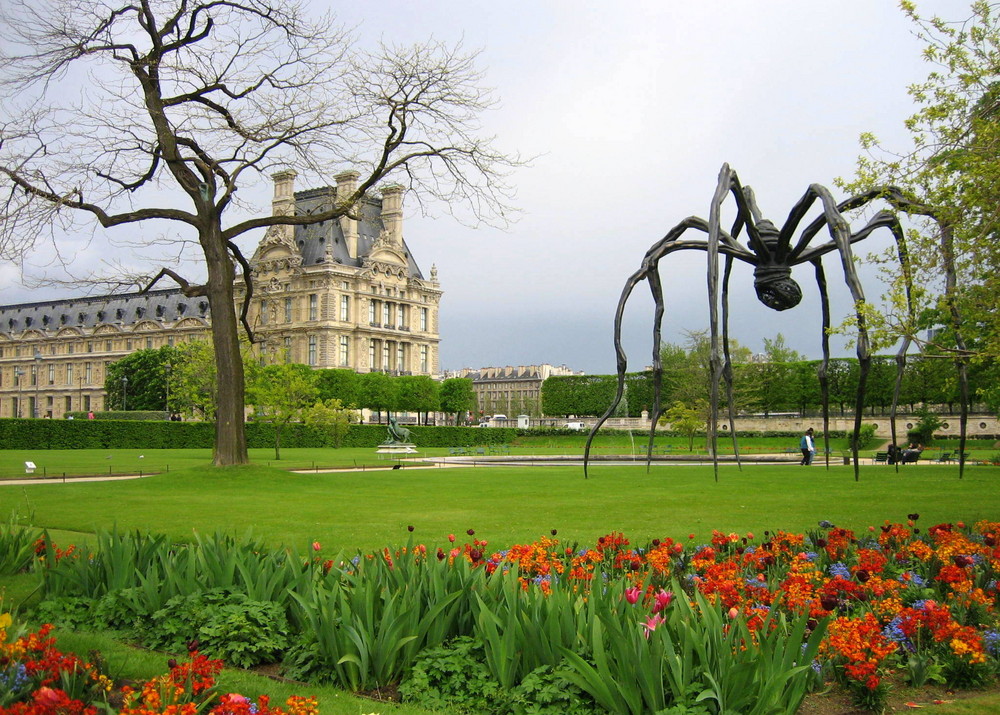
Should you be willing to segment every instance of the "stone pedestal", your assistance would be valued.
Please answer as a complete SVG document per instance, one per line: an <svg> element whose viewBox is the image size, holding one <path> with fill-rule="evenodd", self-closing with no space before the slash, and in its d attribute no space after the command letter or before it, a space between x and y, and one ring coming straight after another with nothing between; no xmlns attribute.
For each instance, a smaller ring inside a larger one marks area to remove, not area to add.
<svg viewBox="0 0 1000 715"><path fill-rule="evenodd" d="M399 455L404 454L416 454L417 452L414 444L410 443L381 444L376 450L377 454Z"/></svg>

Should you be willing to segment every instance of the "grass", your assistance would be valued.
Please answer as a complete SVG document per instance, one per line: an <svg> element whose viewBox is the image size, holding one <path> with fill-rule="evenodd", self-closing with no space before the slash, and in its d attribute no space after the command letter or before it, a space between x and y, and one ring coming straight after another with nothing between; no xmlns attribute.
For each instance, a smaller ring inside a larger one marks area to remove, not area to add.
<svg viewBox="0 0 1000 715"><path fill-rule="evenodd" d="M863 466L857 484L850 467L771 465L721 466L717 484L708 465L655 464L648 473L644 466L593 465L587 481L579 467L495 467L297 474L262 465L223 469L208 468L209 450L170 451L171 470L142 480L0 487L0 521L12 512L49 530L58 544L85 543L90 533L115 526L165 533L175 540L190 539L193 531L244 533L249 526L259 538L304 549L318 539L329 556L336 550L374 549L407 541L407 524L416 526L414 536L428 545L444 545L449 532L463 538L470 527L497 548L533 540L555 528L561 541L593 543L603 533L620 529L635 543L661 536L706 541L714 530L761 533L764 529L809 530L822 518L859 531L917 511L923 524L996 517L1000 510L1000 469L971 466L959 482L955 465L907 467ZM428 715L419 708L372 703L335 689L283 684L241 671L225 671L222 688L250 695L268 692L278 704L291 694L318 694L324 715L394 714ZM66 649L86 653L94 648L105 654L118 677L143 678L162 672L165 656L132 649L107 634L66 634L59 638ZM37 574L0 578L0 590L8 607L36 598ZM939 713L992 713L1000 706L1000 696L990 694L934 708ZM44 453L45 459L76 459L75 465L95 464L109 453L122 464L141 453L134 450ZM283 450L282 466L315 459L320 450ZM571 447L524 444L511 451L527 453L545 449L575 453L583 441L570 439ZM0 452L0 464L17 464L24 452ZM355 459L351 450L328 450L346 461ZM258 450L255 459L273 457L272 450Z"/></svg>
<svg viewBox="0 0 1000 715"><path fill-rule="evenodd" d="M300 474L259 466L218 469L195 467L133 481L0 487L0 520L13 511L41 527L87 533L114 527L162 532L176 540L190 540L193 531L209 533L219 530L242 534L251 526L255 535L269 541L303 549L317 539L326 551L368 549L406 542L408 525L415 526L415 537L430 546L444 543L447 535L472 529L496 546L530 541L557 528L562 541L593 543L598 536L617 529L636 542L666 536L707 541L713 529L741 532L769 529L808 530L821 519L858 530L890 520L904 520L907 513L921 512L923 523L994 518L1000 511L1000 471L992 467L968 467L964 480L957 480L957 465L904 467L862 466L860 482L854 482L852 467L747 464L740 472L735 465L720 465L719 483L713 481L711 466L654 464L648 474L644 466L592 465L590 479L584 480L581 467L404 468L396 471Z"/></svg>
<svg viewBox="0 0 1000 715"><path fill-rule="evenodd" d="M212 451L208 449L88 449L84 450L0 450L0 478L25 478L25 461L33 461L37 467L35 476L59 477L64 476L153 473L159 473L194 467L206 467L212 462ZM274 465L284 469L345 468L385 466L385 461L370 448L314 449L281 449L282 460L275 460L273 448L250 449L250 458L255 463L267 466ZM447 449L426 451L437 454L447 454Z"/></svg>

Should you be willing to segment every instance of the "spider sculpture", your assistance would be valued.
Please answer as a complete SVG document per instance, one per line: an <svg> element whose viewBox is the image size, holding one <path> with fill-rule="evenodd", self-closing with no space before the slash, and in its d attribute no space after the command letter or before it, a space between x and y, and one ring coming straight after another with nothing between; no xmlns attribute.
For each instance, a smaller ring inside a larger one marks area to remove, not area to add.
<svg viewBox="0 0 1000 715"><path fill-rule="evenodd" d="M662 372L659 352L664 302L658 262L674 251L690 249L707 252L710 331L711 412L708 427L716 481L719 477L716 445L720 380L724 381L729 405L729 429L735 442L732 391L732 375L728 344L728 286L734 260L753 265L757 298L771 309L782 311L795 307L803 297L800 286L790 277L793 266L812 263L821 300L823 359L818 371L823 407L824 434L829 432L827 368L829 361L830 308L822 257L835 252L839 255L844 277L856 307L857 327L856 350L859 366L852 451L855 481L859 476L857 438L860 429L866 383L870 365L870 343L863 308L865 298L852 255L852 245L880 229L888 229L894 237L909 300L908 264L904 234L896 214L888 210L879 211L860 229L853 232L843 214L882 198L899 211L933 217L928 209L905 198L899 190L891 187L853 197L838 204L826 188L813 183L793 208L781 228L762 216L750 188L742 186L734 170L723 164L710 208L708 221L695 216L683 220L648 250L639 269L626 280L614 319L614 342L617 359L617 389L613 403L592 428L585 448L584 471L586 477L593 437L619 404L623 396L627 361L621 339L622 319L627 300L638 283L647 280L654 301L653 356L654 400L646 459L650 463L655 426L661 416L660 387ZM896 440L895 415L903 368L910 341L905 339L897 356L897 380L890 420L893 444ZM721 209L729 194L735 200L737 215L728 233L721 225ZM964 451L967 393L964 370L959 371L963 387L961 441ZM799 226L817 201L823 213L799 231ZM722 328L720 337L719 322L720 295L719 286L719 255L724 256L721 295ZM823 228L828 231L830 239L814 243ZM687 238L688 230L704 233L705 237ZM745 231L746 246L737 241ZM826 437L827 466L829 463L829 441Z"/></svg>

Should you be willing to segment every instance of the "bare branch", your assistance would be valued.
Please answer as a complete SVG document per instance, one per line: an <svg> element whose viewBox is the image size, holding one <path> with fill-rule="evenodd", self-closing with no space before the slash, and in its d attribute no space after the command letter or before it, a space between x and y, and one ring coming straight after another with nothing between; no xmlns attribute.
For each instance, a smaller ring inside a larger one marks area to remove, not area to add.
<svg viewBox="0 0 1000 715"><path fill-rule="evenodd" d="M208 295L207 288L205 285L191 285L187 280L171 269L167 268L163 268L138 292L143 293L149 292L160 279L164 277L169 277L175 281L181 289L181 293L188 297L199 297Z"/></svg>

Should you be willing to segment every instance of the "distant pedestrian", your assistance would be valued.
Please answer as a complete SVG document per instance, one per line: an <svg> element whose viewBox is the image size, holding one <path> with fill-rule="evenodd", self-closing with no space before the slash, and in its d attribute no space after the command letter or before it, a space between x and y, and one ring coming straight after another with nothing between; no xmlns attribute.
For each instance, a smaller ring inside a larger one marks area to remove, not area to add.
<svg viewBox="0 0 1000 715"><path fill-rule="evenodd" d="M802 454L802 458L800 465L806 466L811 465L815 451L815 447L813 437L813 428L808 428L800 440L800 447Z"/></svg>
<svg viewBox="0 0 1000 715"><path fill-rule="evenodd" d="M88 414L88 420L94 420L95 418L94 412L93 411L89 411Z"/></svg>

